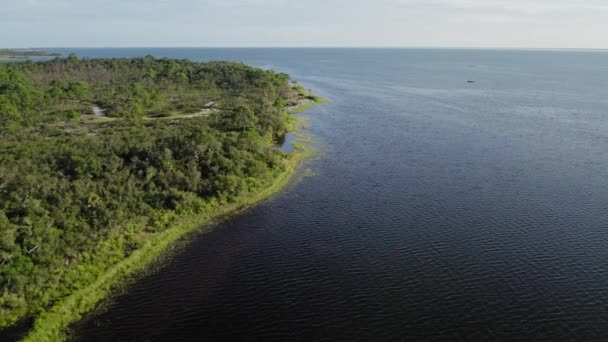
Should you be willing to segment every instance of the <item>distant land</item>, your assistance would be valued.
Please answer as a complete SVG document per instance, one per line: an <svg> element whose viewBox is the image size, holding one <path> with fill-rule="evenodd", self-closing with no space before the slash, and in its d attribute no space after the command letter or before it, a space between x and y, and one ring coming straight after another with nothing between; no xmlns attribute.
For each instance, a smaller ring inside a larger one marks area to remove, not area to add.
<svg viewBox="0 0 608 342"><path fill-rule="evenodd" d="M17 58L40 57L44 57L61 56L61 54L55 53L51 53L45 50L41 49L0 49L0 58Z"/></svg>

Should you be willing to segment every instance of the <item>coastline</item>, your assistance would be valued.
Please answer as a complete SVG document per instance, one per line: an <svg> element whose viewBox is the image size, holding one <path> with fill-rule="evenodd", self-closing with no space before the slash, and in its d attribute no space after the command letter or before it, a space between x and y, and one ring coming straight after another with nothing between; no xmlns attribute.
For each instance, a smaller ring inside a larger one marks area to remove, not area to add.
<svg viewBox="0 0 608 342"><path fill-rule="evenodd" d="M227 204L215 202L210 210L202 213L178 218L171 227L147 239L140 248L124 259L102 272L93 283L77 290L55 304L48 310L41 313L34 318L34 322L21 341L59 341L67 339L67 333L69 325L81 319L82 315L94 309L97 304L111 295L112 289L120 285L128 282L130 276L139 272L154 261L157 257L175 242L192 232L199 231L203 233L211 231L213 221L244 211L270 198L285 188L296 173L301 163L312 156L313 150L302 136L300 130L304 129L305 123L303 119L290 116L289 123L291 132L297 135L298 139L294 144L294 150L286 157L284 170L278 171L266 180L260 190L240 195L232 202ZM325 99L316 96L314 100L301 105L287 112L288 115L301 113L315 105L325 103Z"/></svg>

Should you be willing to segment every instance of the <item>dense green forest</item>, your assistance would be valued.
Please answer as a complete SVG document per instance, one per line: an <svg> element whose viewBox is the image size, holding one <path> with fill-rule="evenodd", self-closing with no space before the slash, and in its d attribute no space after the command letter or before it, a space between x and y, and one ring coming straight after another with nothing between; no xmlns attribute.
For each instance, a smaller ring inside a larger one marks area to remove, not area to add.
<svg viewBox="0 0 608 342"><path fill-rule="evenodd" d="M81 59L71 56L43 62L0 63L0 328L10 326L22 318L36 316L70 293L91 283L105 269L128 256L149 237L170 227L176 218L197 214L232 201L241 194L258 190L284 168L286 156L274 143L284 133L290 120L284 108L301 100L307 95L286 74L263 70L236 63L220 62L200 63L184 60L158 59L151 57L128 59Z"/></svg>

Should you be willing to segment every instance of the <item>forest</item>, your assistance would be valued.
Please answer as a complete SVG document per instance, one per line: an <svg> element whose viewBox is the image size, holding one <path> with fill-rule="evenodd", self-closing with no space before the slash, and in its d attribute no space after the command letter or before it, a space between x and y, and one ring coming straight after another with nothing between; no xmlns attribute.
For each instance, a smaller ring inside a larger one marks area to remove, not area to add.
<svg viewBox="0 0 608 342"><path fill-rule="evenodd" d="M257 191L285 168L286 154L276 147L276 142L288 129L290 118L285 108L305 99L316 100L284 74L229 62L198 63L186 60L158 59L150 56L130 59L80 59L72 55L43 62L0 63L0 329L8 327L25 318L35 317L62 298L94 281L104 270L127 257L151 236L167 229L178 218L212 210L219 205L233 201L238 195Z"/></svg>

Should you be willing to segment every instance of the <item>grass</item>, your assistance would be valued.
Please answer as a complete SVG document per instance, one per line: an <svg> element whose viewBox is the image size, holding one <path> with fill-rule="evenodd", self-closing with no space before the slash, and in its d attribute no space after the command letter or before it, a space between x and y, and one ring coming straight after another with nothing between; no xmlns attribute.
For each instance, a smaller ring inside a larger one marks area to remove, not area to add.
<svg viewBox="0 0 608 342"><path fill-rule="evenodd" d="M285 187L295 173L301 161L310 157L313 149L307 144L296 144L294 150L285 161L285 171L277 172L272 178L268 179L262 190L253 193L249 193L239 196L234 202L227 204L217 204L207 212L192 216L180 218L168 229L152 236L138 249L129 256L108 269L91 284L74 292L37 317L32 328L25 337L23 341L29 342L60 341L68 339L67 332L69 325L81 319L82 315L95 308L98 302L109 296L113 288L126 282L131 275L143 269L157 258L161 253L178 240L191 232L203 229L211 229L211 225L205 225L215 219L244 210L260 202L268 199ZM312 101L306 104L306 109L319 102Z"/></svg>

